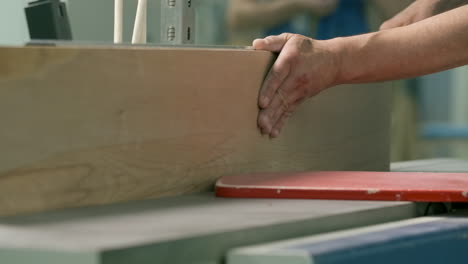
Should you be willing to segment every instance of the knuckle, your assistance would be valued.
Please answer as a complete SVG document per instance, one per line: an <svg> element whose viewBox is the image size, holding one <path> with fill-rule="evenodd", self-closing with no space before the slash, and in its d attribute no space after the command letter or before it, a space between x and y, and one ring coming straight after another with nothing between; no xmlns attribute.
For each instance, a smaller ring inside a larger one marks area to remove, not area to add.
<svg viewBox="0 0 468 264"><path fill-rule="evenodd" d="M311 85L310 78L307 74L300 74L299 76L298 74L294 80L294 85L293 87L301 97L306 96Z"/></svg>
<svg viewBox="0 0 468 264"><path fill-rule="evenodd" d="M268 113L262 113L264 114L260 114L258 119L258 123L260 127L264 128L268 128L270 124L270 117L266 114Z"/></svg>
<svg viewBox="0 0 468 264"><path fill-rule="evenodd" d="M292 116L293 114L296 110L298 106L297 104L291 104L288 108L284 113L283 115L285 119L286 119Z"/></svg>
<svg viewBox="0 0 468 264"><path fill-rule="evenodd" d="M264 41L268 44L270 44L272 41L273 43L274 37L275 36L268 36L264 38Z"/></svg>
<svg viewBox="0 0 468 264"><path fill-rule="evenodd" d="M388 21L386 22L385 22L381 25L379 29L382 30L386 30L392 28L394 26L393 23L394 22Z"/></svg>
<svg viewBox="0 0 468 264"><path fill-rule="evenodd" d="M284 63L289 65L293 66L297 64L299 59L300 59L300 53L298 49L291 49L288 53L284 58Z"/></svg>
<svg viewBox="0 0 468 264"><path fill-rule="evenodd" d="M311 50L313 46L313 42L310 38L304 37L300 39L299 44L299 50L303 52L306 52Z"/></svg>
<svg viewBox="0 0 468 264"><path fill-rule="evenodd" d="M263 115L265 117L263 117L267 123L270 123L272 118L272 116L273 118L276 110L276 108L275 107L271 107L269 108L264 110Z"/></svg>
<svg viewBox="0 0 468 264"><path fill-rule="evenodd" d="M289 108L290 102L288 102L288 96L286 91L284 91L284 88L280 87L277 91L278 97L280 98L281 102L280 108L281 107L283 111L287 111Z"/></svg>
<svg viewBox="0 0 468 264"><path fill-rule="evenodd" d="M296 34L290 33L283 33L279 35L281 37L289 40L290 39L296 36Z"/></svg>
<svg viewBox="0 0 468 264"><path fill-rule="evenodd" d="M284 99L286 95L286 90L285 92L283 87L279 87L281 88L278 88L277 93L280 98L280 100L281 98L283 103L284 103Z"/></svg>
<svg viewBox="0 0 468 264"><path fill-rule="evenodd" d="M268 121L268 117L264 115L260 115L259 120L259 124L263 126L267 125Z"/></svg>
<svg viewBox="0 0 468 264"><path fill-rule="evenodd" d="M286 33L286 35L290 38L294 38L300 36L301 36L301 35L294 33Z"/></svg>
<svg viewBox="0 0 468 264"><path fill-rule="evenodd" d="M280 77L281 73L276 71L271 71L268 77L268 87L276 87L280 85L280 81L281 79Z"/></svg>
<svg viewBox="0 0 468 264"><path fill-rule="evenodd" d="M289 72L289 67L284 62L278 61L278 62L274 64L274 65L271 69L269 74L269 78L270 78L277 81L281 81L286 77Z"/></svg>
<svg viewBox="0 0 468 264"><path fill-rule="evenodd" d="M270 78L273 80L279 80L282 74L282 71L281 70L277 68L273 68L270 72Z"/></svg>

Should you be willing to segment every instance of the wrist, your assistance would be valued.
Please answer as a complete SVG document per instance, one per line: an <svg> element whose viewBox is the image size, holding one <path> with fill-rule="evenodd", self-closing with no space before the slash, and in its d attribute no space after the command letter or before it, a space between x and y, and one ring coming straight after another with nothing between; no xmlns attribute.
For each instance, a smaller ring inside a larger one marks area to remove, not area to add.
<svg viewBox="0 0 468 264"><path fill-rule="evenodd" d="M354 36L331 39L328 44L335 57L337 67L336 78L336 85L341 84L347 84L361 82L370 77L367 74L372 70L374 62L379 59L369 60L370 56L369 52L370 46L376 39L380 38L383 33L381 32L375 32L377 33L372 33Z"/></svg>
<svg viewBox="0 0 468 264"><path fill-rule="evenodd" d="M334 86L347 83L347 76L348 76L346 68L346 59L347 55L346 38L335 38L333 39L325 40L324 45L327 49L333 62L332 64L334 69L334 76L332 86Z"/></svg>

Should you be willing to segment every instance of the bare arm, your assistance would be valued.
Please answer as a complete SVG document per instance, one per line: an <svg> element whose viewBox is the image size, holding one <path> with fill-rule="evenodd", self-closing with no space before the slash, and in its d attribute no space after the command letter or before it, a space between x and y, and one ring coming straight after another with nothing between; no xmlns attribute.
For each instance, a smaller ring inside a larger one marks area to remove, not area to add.
<svg viewBox="0 0 468 264"><path fill-rule="evenodd" d="M255 26L268 27L276 25L286 21L300 13L306 11L311 12L316 15L321 16L329 13L335 8L337 0L273 0L264 2L260 2L256 0L229 0L228 17L228 22L230 27L234 29L240 29Z"/></svg>
<svg viewBox="0 0 468 264"><path fill-rule="evenodd" d="M468 4L468 0L416 0L410 5L405 9L382 24L381 29L387 29L409 25L422 20L447 11L457 8L466 4ZM377 2L378 5L389 10L392 8L390 2L400 2L398 1L372 0ZM384 2L389 2L385 4Z"/></svg>
<svg viewBox="0 0 468 264"><path fill-rule="evenodd" d="M408 26L350 38L336 39L342 53L341 75L338 77L342 83L358 82L368 82L406 78L426 74L468 64L468 5L453 10L413 24Z"/></svg>
<svg viewBox="0 0 468 264"><path fill-rule="evenodd" d="M293 34L284 34L254 41L254 48L281 52L264 82L259 97L259 105L261 109L258 118L258 124L263 134L267 134L273 137L278 136L286 120L304 100L317 94L327 88L335 85L347 83L359 83L397 79L426 74L468 64L468 4L458 8L407 26L377 32L358 36L320 41Z"/></svg>

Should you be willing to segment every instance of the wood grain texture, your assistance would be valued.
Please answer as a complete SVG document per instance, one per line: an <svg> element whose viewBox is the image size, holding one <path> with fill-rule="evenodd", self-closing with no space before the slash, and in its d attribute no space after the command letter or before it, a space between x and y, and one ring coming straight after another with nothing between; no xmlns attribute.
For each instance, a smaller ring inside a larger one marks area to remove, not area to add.
<svg viewBox="0 0 468 264"><path fill-rule="evenodd" d="M388 170L389 91L384 83L334 88L309 101L290 121L282 137L273 141L259 135L256 125L258 90L273 59L272 54L262 51L218 49L67 47L28 47L24 48L0 47L0 215L102 204L195 192L210 189L215 180L223 175L271 171L332 170Z"/></svg>

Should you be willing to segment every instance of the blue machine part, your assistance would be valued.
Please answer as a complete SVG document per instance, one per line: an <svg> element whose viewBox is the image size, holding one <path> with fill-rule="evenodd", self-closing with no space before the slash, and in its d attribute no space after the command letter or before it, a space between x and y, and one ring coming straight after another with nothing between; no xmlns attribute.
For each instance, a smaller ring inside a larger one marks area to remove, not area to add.
<svg viewBox="0 0 468 264"><path fill-rule="evenodd" d="M265 36L272 35L278 35L286 32L300 34L319 39L330 39L336 37L341 37L355 35L369 32L369 27L366 18L363 0L341 0L338 5L335 11L319 20L316 36L312 36L312 31L311 27L312 23L312 15L300 15L293 19L270 29L265 32Z"/></svg>
<svg viewBox="0 0 468 264"><path fill-rule="evenodd" d="M383 264L406 263L421 263L430 264L447 263L452 264L467 263L468 257L468 217L425 217L388 224L331 233L249 247L232 250L228 256L228 264L238 264L243 263L256 264L279 263L310 264L345 264L352 263L369 264L379 263Z"/></svg>
<svg viewBox="0 0 468 264"><path fill-rule="evenodd" d="M380 263L424 263L428 264L433 263L465 263L468 259L468 219L457 218L401 227L372 233L364 235L357 235L327 242L298 245L290 247L289 249L302 250L307 251L310 257L318 264L324 264L359 263L363 264Z"/></svg>

